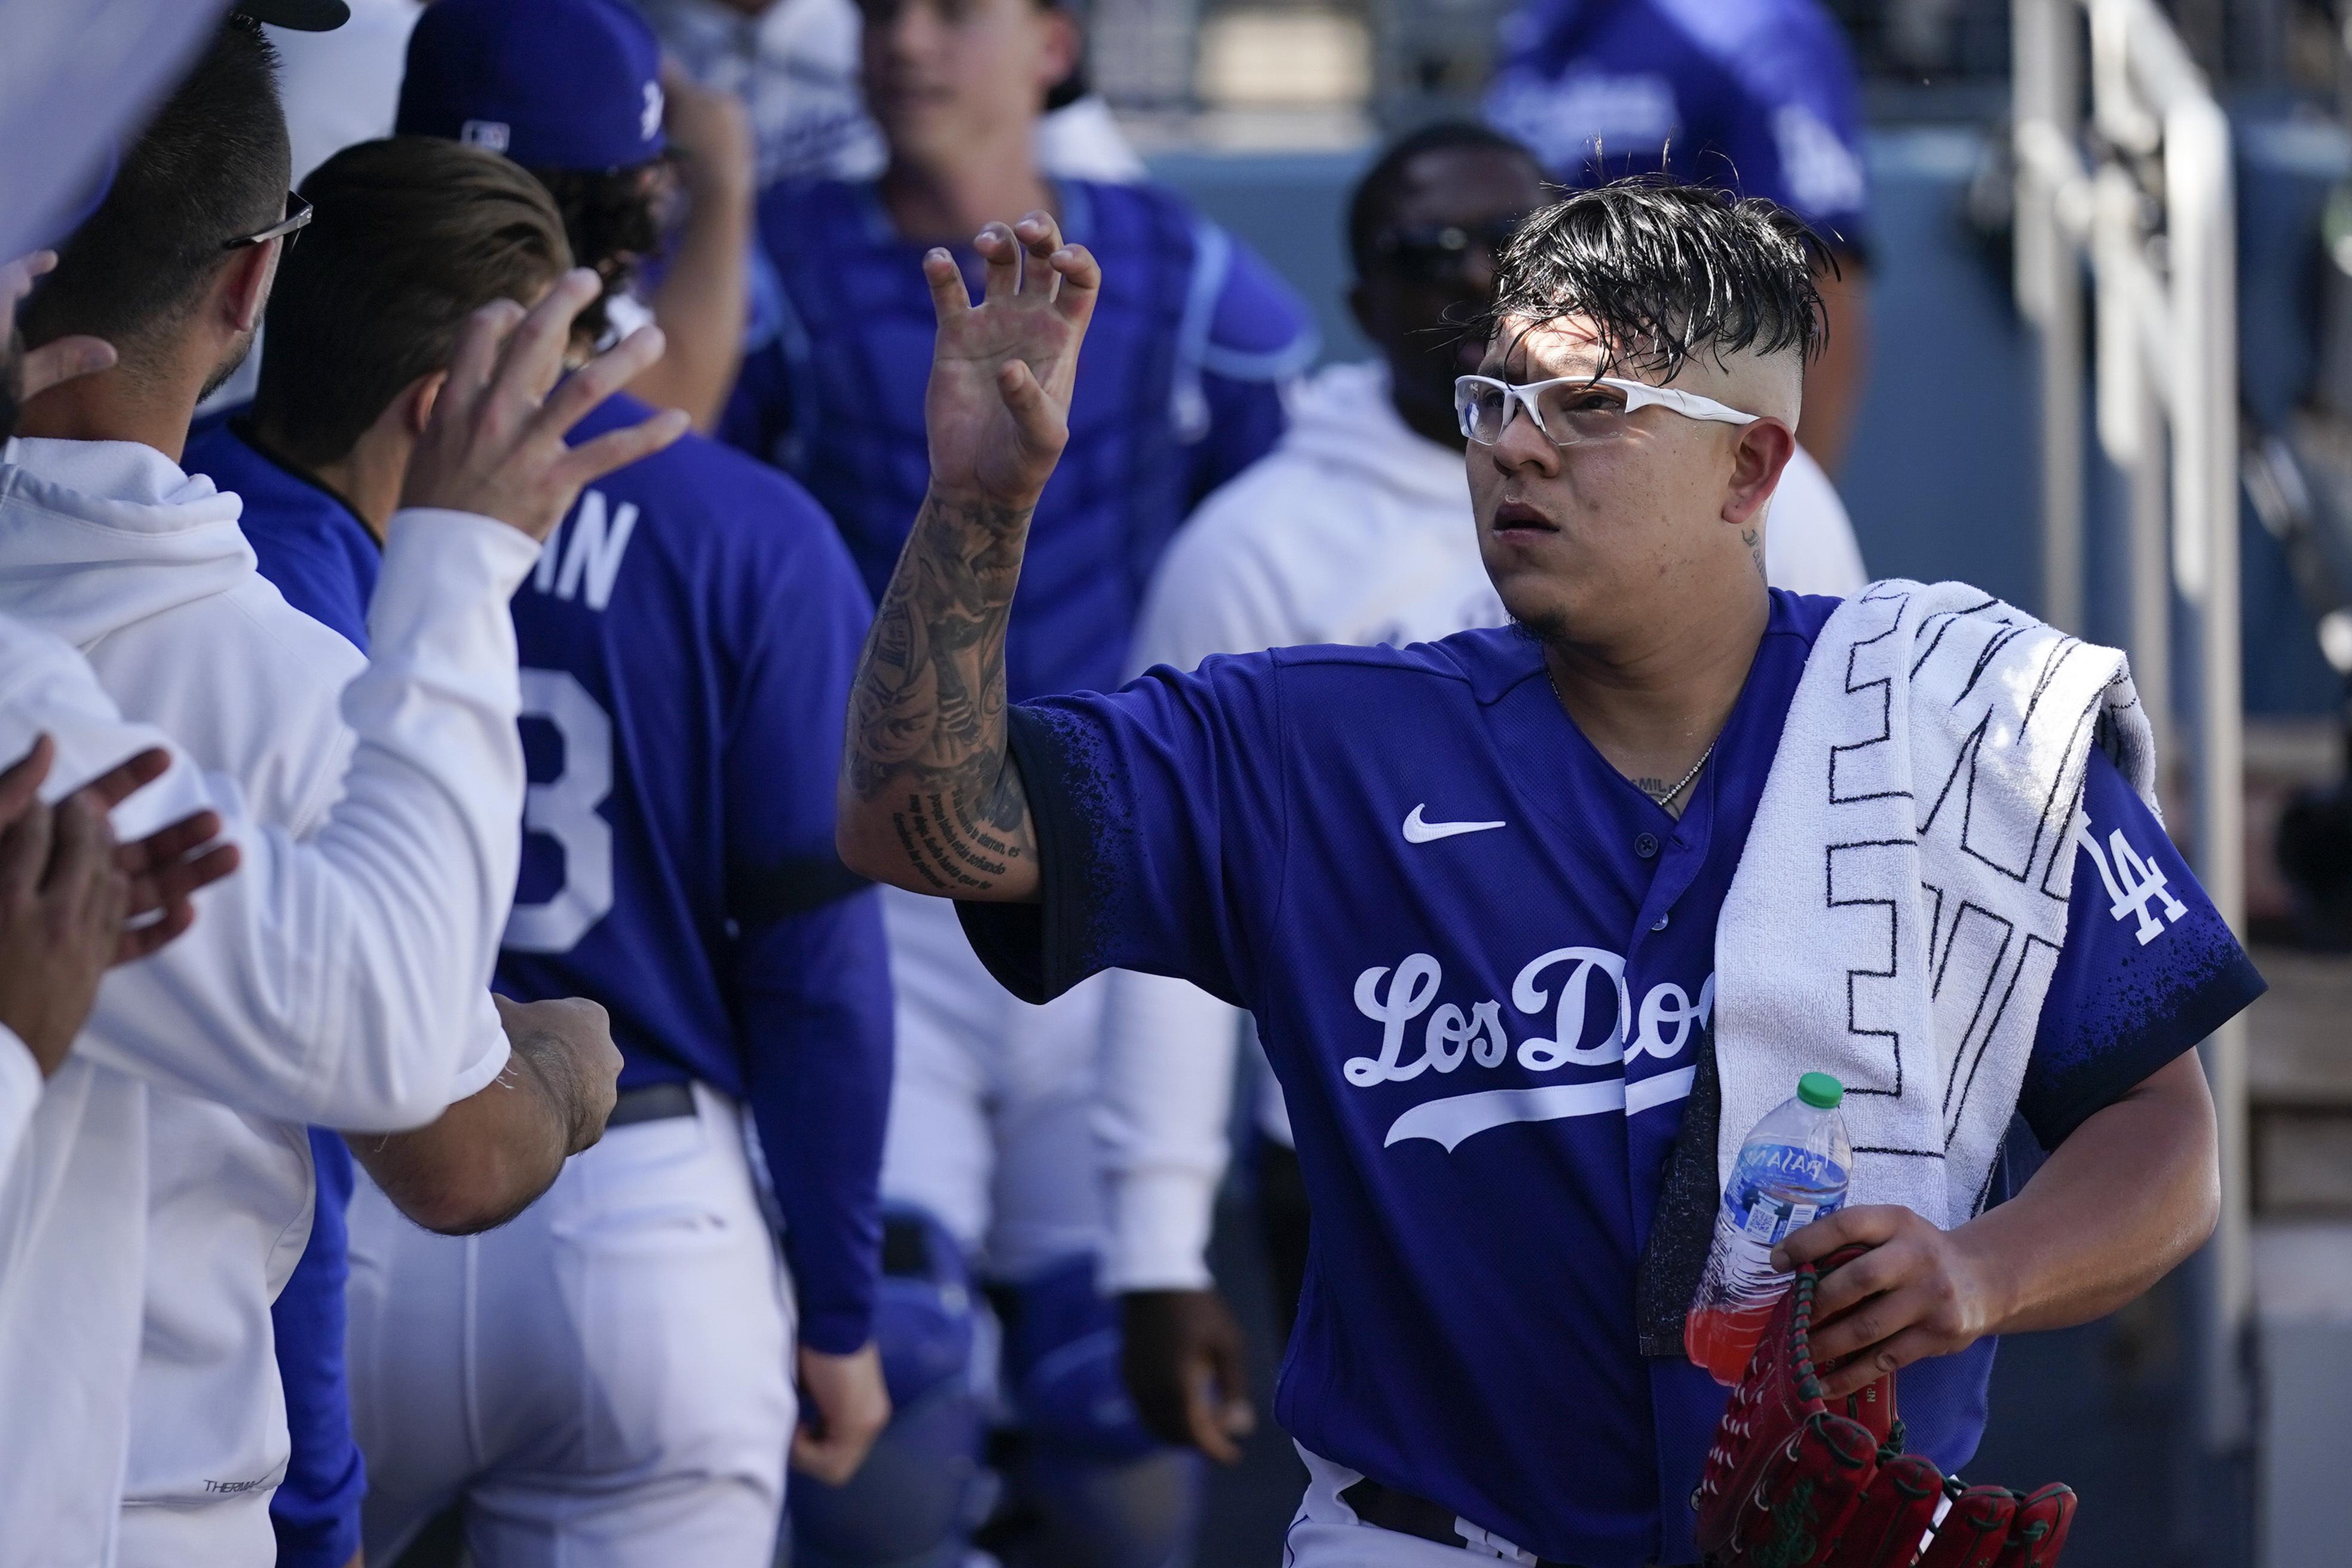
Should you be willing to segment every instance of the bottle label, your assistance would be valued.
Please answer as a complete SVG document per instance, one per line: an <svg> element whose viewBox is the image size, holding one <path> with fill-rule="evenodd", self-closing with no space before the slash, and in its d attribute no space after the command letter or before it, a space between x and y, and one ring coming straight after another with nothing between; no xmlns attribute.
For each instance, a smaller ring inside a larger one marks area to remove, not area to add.
<svg viewBox="0 0 2352 1568"><path fill-rule="evenodd" d="M1794 1230L1838 1210L1843 1204L1847 1173L1844 1166L1825 1155L1781 1145L1747 1147L1722 1200L1725 1226L1759 1251L1769 1250ZM1808 1195L1792 1194L1790 1188L1810 1189Z"/></svg>

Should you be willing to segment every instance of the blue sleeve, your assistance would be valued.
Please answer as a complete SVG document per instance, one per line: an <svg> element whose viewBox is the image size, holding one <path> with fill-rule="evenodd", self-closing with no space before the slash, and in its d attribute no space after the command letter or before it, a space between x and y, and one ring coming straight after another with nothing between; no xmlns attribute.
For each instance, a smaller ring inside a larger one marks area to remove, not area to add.
<svg viewBox="0 0 2352 1568"><path fill-rule="evenodd" d="M734 702L724 767L730 915L736 931L730 977L735 1020L743 1047L747 1096L785 1223L784 1247L794 1281L801 1342L825 1353L846 1354L869 1342L879 1269L879 1176L893 1052L891 991L878 895L842 867L834 847L835 791L851 678L871 610L863 586L837 535L806 499L805 544L792 557L772 559L764 589L744 593L755 631Z"/></svg>
<svg viewBox="0 0 2352 1568"><path fill-rule="evenodd" d="M1308 369L1320 347L1310 312L1294 290L1252 249L1221 232L1203 247L1204 261L1219 265L1223 274L1200 353L1201 387L1206 405L1207 431L1192 448L1192 481L1188 500L1192 505L1272 449L1287 426L1282 394L1286 385Z"/></svg>
<svg viewBox="0 0 2352 1568"><path fill-rule="evenodd" d="M2044 1003L2019 1107L2043 1148L2054 1148L2084 1121L2197 1044L2262 994L2264 983L2158 823L2101 751L2095 750L2086 779L2066 935Z"/></svg>
<svg viewBox="0 0 2352 1568"><path fill-rule="evenodd" d="M1287 831L1280 672L1276 655L1214 656L1191 674L1159 666L1117 694L1078 693L1010 709L1010 744L1028 800L1038 843L1041 899L1036 904L960 903L959 912L978 956L1016 997L1041 1004L1098 971L1117 967L1183 978L1232 1004L1242 1005L1256 982L1246 911L1276 904Z"/></svg>
<svg viewBox="0 0 2352 1568"><path fill-rule="evenodd" d="M282 1568L342 1568L361 1546L361 1504L365 1489L365 1469L352 1433L344 1356L348 1208L353 1186L352 1158L336 1132L312 1128L310 1139L317 1173L316 1210L307 1247L270 1312L292 1449L285 1476L268 1505Z"/></svg>

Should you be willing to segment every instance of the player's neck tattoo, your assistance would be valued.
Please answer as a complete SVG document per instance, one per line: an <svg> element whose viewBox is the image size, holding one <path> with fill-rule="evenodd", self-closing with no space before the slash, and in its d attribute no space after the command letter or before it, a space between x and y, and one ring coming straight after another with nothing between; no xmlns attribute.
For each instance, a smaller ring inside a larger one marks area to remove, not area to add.
<svg viewBox="0 0 2352 1568"><path fill-rule="evenodd" d="M846 779L859 801L893 801L892 825L908 862L940 895L973 897L993 888L1014 862L1035 858L1034 836L1018 770L1008 763L1003 646L1030 512L982 500L950 500L932 492L924 502L869 632L851 700Z"/></svg>

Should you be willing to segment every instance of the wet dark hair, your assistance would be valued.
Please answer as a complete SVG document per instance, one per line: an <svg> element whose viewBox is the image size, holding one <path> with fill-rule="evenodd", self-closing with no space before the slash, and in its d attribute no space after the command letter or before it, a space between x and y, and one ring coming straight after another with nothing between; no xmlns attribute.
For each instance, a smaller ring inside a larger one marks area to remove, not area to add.
<svg viewBox="0 0 2352 1568"><path fill-rule="evenodd" d="M225 242L274 225L285 215L291 164L289 138L278 94L277 53L257 23L234 15L216 28L202 53L122 158L105 199L61 247L57 269L43 279L19 314L25 338L34 347L72 332L99 335L127 350L184 318L234 256Z"/></svg>
<svg viewBox="0 0 2352 1568"><path fill-rule="evenodd" d="M1612 363L1672 379L1693 353L1770 354L1793 349L1809 363L1827 339L1822 305L1814 279L1816 268L1836 266L1822 241L1794 214L1769 202L1647 174L1576 193L1530 216L1501 257L1497 294L1486 323L1490 330L1511 319L1524 326L1579 314L1593 321Z"/></svg>
<svg viewBox="0 0 2352 1568"><path fill-rule="evenodd" d="M1479 150L1523 159L1532 167L1538 167L1534 154L1520 142L1486 124L1468 121L1443 121L1423 127L1394 142L1360 178L1351 194L1346 219L1347 244L1355 273L1360 279L1375 268L1381 231L1393 220L1400 189L1412 164L1425 155L1440 152Z"/></svg>
<svg viewBox="0 0 2352 1568"><path fill-rule="evenodd" d="M604 293L577 318L574 331L591 339L601 339L606 331L605 301L628 290L642 259L652 255L662 240L657 196L647 173L659 162L600 171L534 169L530 171L553 198L576 264L595 269L604 280Z"/></svg>

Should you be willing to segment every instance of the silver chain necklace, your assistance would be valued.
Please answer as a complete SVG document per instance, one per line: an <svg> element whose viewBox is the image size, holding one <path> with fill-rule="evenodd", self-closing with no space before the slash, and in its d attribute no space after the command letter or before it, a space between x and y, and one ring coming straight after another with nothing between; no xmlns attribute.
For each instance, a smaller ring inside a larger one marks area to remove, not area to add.
<svg viewBox="0 0 2352 1568"><path fill-rule="evenodd" d="M1661 794L1643 790L1659 806L1665 807L1689 785L1710 758L1717 743L1712 742L1701 756L1675 785Z"/></svg>
<svg viewBox="0 0 2352 1568"><path fill-rule="evenodd" d="M1711 742L1700 757L1675 784L1662 793L1654 792L1637 783L1635 786L1662 808L1667 807L1692 782L1707 763L1719 740ZM1548 683L1564 710L1567 706L1547 660L1546 672Z"/></svg>

